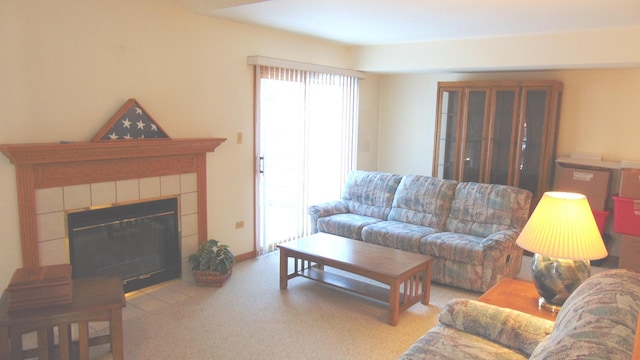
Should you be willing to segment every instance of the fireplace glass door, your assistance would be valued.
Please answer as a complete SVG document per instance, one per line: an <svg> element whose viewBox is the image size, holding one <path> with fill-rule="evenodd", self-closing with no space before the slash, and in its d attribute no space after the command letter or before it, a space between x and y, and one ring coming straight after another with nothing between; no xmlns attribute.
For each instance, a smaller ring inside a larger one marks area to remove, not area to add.
<svg viewBox="0 0 640 360"><path fill-rule="evenodd" d="M125 291L132 291L180 276L181 262L177 207L177 198L165 199L71 213L67 215L70 254L73 279L101 276L118 276L122 278Z"/></svg>

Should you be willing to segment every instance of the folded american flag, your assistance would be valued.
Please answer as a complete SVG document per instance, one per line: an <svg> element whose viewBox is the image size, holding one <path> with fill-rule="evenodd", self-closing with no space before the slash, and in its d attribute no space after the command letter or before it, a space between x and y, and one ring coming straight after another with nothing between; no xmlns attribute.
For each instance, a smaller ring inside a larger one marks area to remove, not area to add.
<svg viewBox="0 0 640 360"><path fill-rule="evenodd" d="M130 107L113 125L102 137L101 140L123 140L132 139L155 138L169 138L162 129L158 127L154 120L147 115L142 108L135 105Z"/></svg>

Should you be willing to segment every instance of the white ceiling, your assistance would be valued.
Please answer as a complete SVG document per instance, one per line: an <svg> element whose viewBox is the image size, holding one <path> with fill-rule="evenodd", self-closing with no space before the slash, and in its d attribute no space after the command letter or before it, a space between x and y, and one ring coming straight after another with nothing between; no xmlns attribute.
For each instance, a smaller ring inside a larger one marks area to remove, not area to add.
<svg viewBox="0 0 640 360"><path fill-rule="evenodd" d="M640 0L191 0L192 10L201 14L270 27L353 45L377 45L481 37L489 37L576 31L594 29L640 26Z"/></svg>

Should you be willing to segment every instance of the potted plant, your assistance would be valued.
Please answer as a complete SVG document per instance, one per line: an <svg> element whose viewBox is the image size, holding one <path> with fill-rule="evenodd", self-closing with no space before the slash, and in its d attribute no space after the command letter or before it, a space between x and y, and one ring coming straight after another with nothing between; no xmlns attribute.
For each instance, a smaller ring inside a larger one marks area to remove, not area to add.
<svg viewBox="0 0 640 360"><path fill-rule="evenodd" d="M217 240L211 239L200 245L197 251L189 256L188 261L192 266L192 270L197 286L205 286L222 287L231 275L233 266L235 262L235 258L228 245L220 244Z"/></svg>

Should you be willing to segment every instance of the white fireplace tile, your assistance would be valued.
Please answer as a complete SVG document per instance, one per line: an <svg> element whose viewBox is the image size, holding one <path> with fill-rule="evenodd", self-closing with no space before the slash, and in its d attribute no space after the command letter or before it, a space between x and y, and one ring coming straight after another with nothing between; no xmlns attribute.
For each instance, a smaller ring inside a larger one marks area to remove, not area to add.
<svg viewBox="0 0 640 360"><path fill-rule="evenodd" d="M114 181L104 182L91 184L91 204L95 206L100 205L108 204L112 204L116 203L116 185Z"/></svg>
<svg viewBox="0 0 640 360"><path fill-rule="evenodd" d="M65 238L66 234L66 229L65 214L62 210L58 212L49 213L41 214L37 215L36 222L37 220L38 241L44 241L61 238Z"/></svg>
<svg viewBox="0 0 640 360"><path fill-rule="evenodd" d="M157 197L161 196L160 177L152 177L150 178L142 178L139 183L140 187L140 199L144 199Z"/></svg>
<svg viewBox="0 0 640 360"><path fill-rule="evenodd" d="M62 211L64 208L63 194L62 187L54 187L56 188L36 189L35 191L36 213L40 214L49 212Z"/></svg>
<svg viewBox="0 0 640 360"><path fill-rule="evenodd" d="M69 255L67 249L67 245L66 240L64 238L40 242L39 244L40 264L44 266L48 265L65 264L70 263Z"/></svg>
<svg viewBox="0 0 640 360"><path fill-rule="evenodd" d="M65 186L63 187L64 201L64 209L67 210L90 207L91 203L91 190L89 184L80 184L82 185Z"/></svg>
<svg viewBox="0 0 640 360"><path fill-rule="evenodd" d="M192 234L194 235L182 236L181 252L183 256L188 258L188 256L196 252L198 248L198 234ZM184 258L183 261L185 261Z"/></svg>
<svg viewBox="0 0 640 360"><path fill-rule="evenodd" d="M127 321L129 320L143 315L147 312L141 309L128 303L126 307L122 310L122 315L123 321ZM129 294L126 294L127 298L128 299L129 299Z"/></svg>
<svg viewBox="0 0 640 360"><path fill-rule="evenodd" d="M176 195L180 194L180 175L172 175L168 176L163 176L160 178L161 184L161 195L165 196L168 195Z"/></svg>
<svg viewBox="0 0 640 360"><path fill-rule="evenodd" d="M147 294L141 292L135 296L127 297L127 303L132 304L137 307L147 312L152 312L159 309L167 307L169 304L166 302Z"/></svg>
<svg viewBox="0 0 640 360"><path fill-rule="evenodd" d="M197 174L195 173L192 173L188 174L184 174L180 175L180 183L181 189L180 187L181 193L197 192Z"/></svg>
<svg viewBox="0 0 640 360"><path fill-rule="evenodd" d="M197 214L190 214L181 216L181 232L184 239L184 236L193 235L198 233L198 218Z"/></svg>
<svg viewBox="0 0 640 360"><path fill-rule="evenodd" d="M148 287L141 290L146 294L153 297L161 300L169 304L175 304L183 300L188 299L188 296L182 293L174 291L166 286L166 284L160 284L154 287Z"/></svg>
<svg viewBox="0 0 640 360"><path fill-rule="evenodd" d="M116 181L116 194L117 202L124 202L128 201L139 200L140 198L139 183L138 179L131 179L129 180L122 180Z"/></svg>
<svg viewBox="0 0 640 360"><path fill-rule="evenodd" d="M181 202L180 210L182 215L192 214L198 212L198 197L196 191L191 193L187 193L180 196Z"/></svg>

